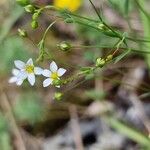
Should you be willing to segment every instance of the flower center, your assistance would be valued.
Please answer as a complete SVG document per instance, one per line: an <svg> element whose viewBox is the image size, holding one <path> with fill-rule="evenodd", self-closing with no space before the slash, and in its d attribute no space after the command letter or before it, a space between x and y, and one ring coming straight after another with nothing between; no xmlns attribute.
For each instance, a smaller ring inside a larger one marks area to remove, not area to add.
<svg viewBox="0 0 150 150"><path fill-rule="evenodd" d="M55 80L58 79L59 76L58 76L57 72L55 72L51 74L51 78Z"/></svg>
<svg viewBox="0 0 150 150"><path fill-rule="evenodd" d="M25 69L27 73L33 73L34 71L34 66L32 65L27 65Z"/></svg>

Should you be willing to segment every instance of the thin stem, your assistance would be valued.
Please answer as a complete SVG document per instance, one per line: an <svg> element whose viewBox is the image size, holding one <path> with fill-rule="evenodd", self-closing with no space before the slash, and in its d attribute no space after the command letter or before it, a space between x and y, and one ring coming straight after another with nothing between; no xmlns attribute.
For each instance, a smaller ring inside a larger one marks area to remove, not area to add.
<svg viewBox="0 0 150 150"><path fill-rule="evenodd" d="M58 20L58 19L54 21L49 25L44 33L43 38L42 36L42 40L45 40L47 34L49 30Z"/></svg>
<svg viewBox="0 0 150 150"><path fill-rule="evenodd" d="M90 0L89 0L91 3L94 9L98 15L101 22L109 29L117 36L115 37L119 37L121 40L123 38L119 33L114 30L108 25L104 22L102 18L99 14L92 1ZM77 15L73 13L66 11L67 14L68 12L68 14L73 16L76 17L80 18L81 20L81 18L87 20L95 22L99 22L99 21L82 16L78 15ZM130 37L126 37L126 39L134 42L150 42L150 40L144 39L145 38L141 39L137 39ZM37 8L44 9L54 9L58 11L63 10L61 8L57 8L51 5L46 6L41 8L37 6ZM87 25L87 24L77 21L76 22L83 25ZM89 25L88 26L97 30L99 30L93 26Z"/></svg>
<svg viewBox="0 0 150 150"><path fill-rule="evenodd" d="M140 4L138 1L139 0L135 0L135 2L139 8L148 19L150 22L150 16L146 11Z"/></svg>
<svg viewBox="0 0 150 150"><path fill-rule="evenodd" d="M95 6L91 0L89 0L92 6L95 11L101 22L103 22L103 20Z"/></svg>
<svg viewBox="0 0 150 150"><path fill-rule="evenodd" d="M109 29L117 36L121 39L122 39L122 37L119 33L114 30L108 25L104 22L98 11L95 6L91 0L89 0L92 6L99 18L102 23Z"/></svg>
<svg viewBox="0 0 150 150"><path fill-rule="evenodd" d="M75 20L75 23L81 24L82 25L87 26L96 30L101 31L99 29L93 26L83 22L81 22L77 20Z"/></svg>
<svg viewBox="0 0 150 150"><path fill-rule="evenodd" d="M144 39L138 39L130 37L126 37L126 39L134 42L143 42L147 43L150 42L150 40Z"/></svg>
<svg viewBox="0 0 150 150"><path fill-rule="evenodd" d="M78 46L72 46L73 49L77 49L84 48L88 49L93 48L102 48L111 49L116 47L112 47L105 45L80 45ZM143 50L139 50L137 49L131 48L131 51L137 53L143 53L150 54L150 51ZM124 47L120 47L120 49L124 49L124 50L128 48Z"/></svg>
<svg viewBox="0 0 150 150"><path fill-rule="evenodd" d="M69 12L66 12L70 14L68 15L71 15L75 17L78 17L80 20L81 18L86 20L91 21L98 23L100 21L92 19L79 15Z"/></svg>
<svg viewBox="0 0 150 150"><path fill-rule="evenodd" d="M114 56L118 51L120 47L120 45L124 42L125 38L124 36L120 42L119 40L119 42L116 46L117 49L114 51L112 55Z"/></svg>

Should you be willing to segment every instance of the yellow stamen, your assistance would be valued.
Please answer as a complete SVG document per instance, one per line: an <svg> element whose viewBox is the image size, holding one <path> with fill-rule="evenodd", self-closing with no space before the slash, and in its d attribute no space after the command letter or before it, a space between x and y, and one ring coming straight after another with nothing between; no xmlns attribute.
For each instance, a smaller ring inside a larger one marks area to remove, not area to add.
<svg viewBox="0 0 150 150"><path fill-rule="evenodd" d="M59 78L58 74L56 73L58 72L55 72L51 74L50 78L54 79L55 80Z"/></svg>
<svg viewBox="0 0 150 150"><path fill-rule="evenodd" d="M27 65L25 69L27 73L33 73L34 71L34 66L32 65Z"/></svg>

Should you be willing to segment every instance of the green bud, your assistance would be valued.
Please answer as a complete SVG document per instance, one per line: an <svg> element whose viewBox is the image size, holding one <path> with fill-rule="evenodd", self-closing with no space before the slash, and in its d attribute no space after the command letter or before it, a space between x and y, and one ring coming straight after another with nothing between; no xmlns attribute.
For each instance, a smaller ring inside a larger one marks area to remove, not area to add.
<svg viewBox="0 0 150 150"><path fill-rule="evenodd" d="M65 52L70 50L71 49L71 45L67 42L64 41L62 42L61 43L57 45L62 51L66 51Z"/></svg>
<svg viewBox="0 0 150 150"><path fill-rule="evenodd" d="M22 6L26 6L26 5L30 4L30 0L16 0L17 3Z"/></svg>
<svg viewBox="0 0 150 150"><path fill-rule="evenodd" d="M96 63L96 67L100 67L101 68L105 65L106 61L105 60L101 58L97 58Z"/></svg>
<svg viewBox="0 0 150 150"><path fill-rule="evenodd" d="M35 12L35 7L32 5L28 5L24 7L26 12L33 13Z"/></svg>
<svg viewBox="0 0 150 150"><path fill-rule="evenodd" d="M34 19L31 23L31 27L34 29L38 28L38 22L35 20Z"/></svg>
<svg viewBox="0 0 150 150"><path fill-rule="evenodd" d="M27 32L26 31L22 29L18 29L18 32L21 37L27 37Z"/></svg>
<svg viewBox="0 0 150 150"><path fill-rule="evenodd" d="M57 87L58 85L59 87L62 83L61 80L57 79L55 80L53 80L52 84Z"/></svg>
<svg viewBox="0 0 150 150"><path fill-rule="evenodd" d="M56 92L54 96L54 99L60 101L63 97L63 93L60 92Z"/></svg>
<svg viewBox="0 0 150 150"><path fill-rule="evenodd" d="M106 57L106 61L109 61L113 59L113 55L109 55Z"/></svg>
<svg viewBox="0 0 150 150"><path fill-rule="evenodd" d="M98 26L98 29L102 30L106 30L105 31L109 29L102 23L101 22Z"/></svg>
<svg viewBox="0 0 150 150"><path fill-rule="evenodd" d="M40 14L40 13L37 12L33 14L32 17L33 20L37 20Z"/></svg>

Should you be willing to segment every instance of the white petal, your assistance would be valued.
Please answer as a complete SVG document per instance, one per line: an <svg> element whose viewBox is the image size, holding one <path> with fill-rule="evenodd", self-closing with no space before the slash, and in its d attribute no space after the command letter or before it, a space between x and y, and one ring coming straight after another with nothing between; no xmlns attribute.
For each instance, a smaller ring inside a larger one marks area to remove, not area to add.
<svg viewBox="0 0 150 150"><path fill-rule="evenodd" d="M34 69L34 73L37 75L41 75L43 73L43 69L39 67L35 67Z"/></svg>
<svg viewBox="0 0 150 150"><path fill-rule="evenodd" d="M17 69L13 69L12 72L13 75L16 76L18 75L20 71Z"/></svg>
<svg viewBox="0 0 150 150"><path fill-rule="evenodd" d="M57 72L59 77L65 74L66 70L67 69L60 68L60 70L59 68Z"/></svg>
<svg viewBox="0 0 150 150"><path fill-rule="evenodd" d="M58 69L58 68L57 64L53 61L50 65L50 69L52 72L56 72Z"/></svg>
<svg viewBox="0 0 150 150"><path fill-rule="evenodd" d="M32 72L31 74L28 74L28 80L32 87L35 83L35 76Z"/></svg>
<svg viewBox="0 0 150 150"><path fill-rule="evenodd" d="M33 61L31 57L27 62L26 64L29 65L33 65Z"/></svg>
<svg viewBox="0 0 150 150"><path fill-rule="evenodd" d="M8 82L11 83L15 83L17 81L17 77L14 76L10 78Z"/></svg>
<svg viewBox="0 0 150 150"><path fill-rule="evenodd" d="M52 82L53 80L49 78L43 81L43 87L45 87L49 86Z"/></svg>
<svg viewBox="0 0 150 150"><path fill-rule="evenodd" d="M16 84L19 86L22 85L22 84L24 80L17 80Z"/></svg>
<svg viewBox="0 0 150 150"><path fill-rule="evenodd" d="M27 77L27 73L24 71L20 71L17 76L18 80L25 80Z"/></svg>
<svg viewBox="0 0 150 150"><path fill-rule="evenodd" d="M21 69L23 69L25 65L25 63L19 60L16 60L14 61L16 68Z"/></svg>
<svg viewBox="0 0 150 150"><path fill-rule="evenodd" d="M50 77L51 75L51 71L50 71L46 69L45 69L42 74L42 75L46 77Z"/></svg>

